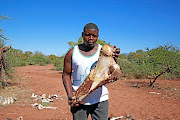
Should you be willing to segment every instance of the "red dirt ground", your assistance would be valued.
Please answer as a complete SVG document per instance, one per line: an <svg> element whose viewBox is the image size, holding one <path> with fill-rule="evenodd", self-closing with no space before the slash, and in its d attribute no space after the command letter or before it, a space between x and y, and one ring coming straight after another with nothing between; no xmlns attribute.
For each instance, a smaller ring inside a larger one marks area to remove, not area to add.
<svg viewBox="0 0 180 120"><path fill-rule="evenodd" d="M149 88L145 86L149 80L129 80L123 79L125 80L119 80L115 82L106 85L108 89L109 93L109 104L110 102L109 111L109 116L112 117L131 115L135 116L136 120L142 119L140 120L176 120L180 119L180 88L180 80L157 80L154 88ZM23 78L20 83L20 88L24 92L20 93L29 98L33 92L38 95L47 94L45 95L58 94L60 99L55 100L50 106L55 106L58 108L55 110L51 109L47 109L39 110L36 108L32 108L31 103L37 102L30 99L27 103L27 99L25 102L17 102L19 101L23 101L19 98L13 105L0 106L0 120L5 120L10 117L13 120L17 120L21 115L24 120L73 120L70 112L70 108L67 104L66 92L62 83L62 71L52 71L53 65L41 66L35 66L28 66L20 67L16 68L16 74L21 78ZM150 92L157 92L154 94L148 92ZM159 92L161 94L155 94Z"/></svg>

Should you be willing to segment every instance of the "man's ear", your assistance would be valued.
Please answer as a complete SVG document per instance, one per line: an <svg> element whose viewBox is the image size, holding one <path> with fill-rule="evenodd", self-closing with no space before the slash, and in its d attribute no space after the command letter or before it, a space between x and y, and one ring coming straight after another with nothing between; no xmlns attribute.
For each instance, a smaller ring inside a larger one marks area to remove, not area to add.
<svg viewBox="0 0 180 120"><path fill-rule="evenodd" d="M82 38L84 36L84 32L82 32Z"/></svg>

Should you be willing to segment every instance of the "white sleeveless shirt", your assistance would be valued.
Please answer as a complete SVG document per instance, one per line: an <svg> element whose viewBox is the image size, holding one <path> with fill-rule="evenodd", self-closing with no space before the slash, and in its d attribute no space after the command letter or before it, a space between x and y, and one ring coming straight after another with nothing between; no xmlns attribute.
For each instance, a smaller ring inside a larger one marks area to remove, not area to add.
<svg viewBox="0 0 180 120"><path fill-rule="evenodd" d="M102 46L100 45L98 45L98 48L95 54L91 56L86 56L81 53L79 49L78 45L76 45L73 50L72 57L72 69L75 71L72 73L73 77L73 84L72 82L73 91L76 91L83 82L90 72L90 71L92 67L97 61L99 57L100 51ZM89 105L94 104L99 102L104 101L109 99L108 92L108 91L105 85L102 85L104 86L98 88L98 89L94 91L88 96L86 98L82 100L82 104Z"/></svg>

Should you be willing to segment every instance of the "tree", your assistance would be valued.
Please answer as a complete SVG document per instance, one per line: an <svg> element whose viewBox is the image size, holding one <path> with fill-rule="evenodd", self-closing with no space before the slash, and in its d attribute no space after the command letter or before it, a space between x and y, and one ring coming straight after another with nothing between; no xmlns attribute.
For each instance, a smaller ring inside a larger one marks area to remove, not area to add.
<svg viewBox="0 0 180 120"><path fill-rule="evenodd" d="M27 57L30 57L34 54L30 51L26 51L25 54Z"/></svg>
<svg viewBox="0 0 180 120"><path fill-rule="evenodd" d="M11 62L10 62L8 58L7 60L7 56L9 52L8 50L12 47L10 45L8 49L6 49L2 50L0 54L1 54L0 57L1 64L0 67L1 70L0 70L2 73L2 75L4 70L7 76L7 74L8 74L11 69L12 71L12 67L10 67ZM0 29L0 48L5 48L5 46L4 46L6 41L8 40L5 36L2 28L1 28ZM8 17L4 16L0 16L0 27L1 27L1 24L2 21L5 20L10 19ZM4 76L2 79L6 80L5 79ZM5 53L6 52L6 54L2 54Z"/></svg>
<svg viewBox="0 0 180 120"><path fill-rule="evenodd" d="M180 51L178 47L175 47L171 45L167 44L167 45L157 47L152 49L146 48L146 51L140 50L135 51L137 52L131 52L127 55L127 59L123 54L118 57L120 58L119 62L122 67L122 69L124 72L125 73L136 78L143 78L152 77L154 78L158 75L162 74L161 75L163 77L167 79L180 78ZM163 72L168 68L169 68L171 72ZM129 63L124 60L122 59L126 59L131 63Z"/></svg>
<svg viewBox="0 0 180 120"><path fill-rule="evenodd" d="M0 28L0 48L4 46L6 40L7 41L8 40L5 36L2 28ZM4 16L0 16L0 23L2 20L6 20L10 18L5 16Z"/></svg>
<svg viewBox="0 0 180 120"><path fill-rule="evenodd" d="M83 37L80 37L78 40L78 42L69 41L68 44L70 45L70 49L74 47L76 45L84 43L83 42ZM97 41L98 44L103 45L109 44L111 43L107 43L103 40L99 39Z"/></svg>
<svg viewBox="0 0 180 120"><path fill-rule="evenodd" d="M110 44L110 42L108 43L106 43L106 41L99 39L97 40L97 44L99 44L103 46L103 45Z"/></svg>
<svg viewBox="0 0 180 120"><path fill-rule="evenodd" d="M83 37L81 37L79 38L77 43L72 41L70 41L67 43L71 46L69 47L72 48L76 45L84 43L83 42Z"/></svg>
<svg viewBox="0 0 180 120"><path fill-rule="evenodd" d="M174 47L171 45L163 45L165 46L160 46L151 50L147 51L148 56L146 62L147 60L148 66L152 68L151 72L156 76L157 75L164 71L167 67L171 69L172 73L173 74L167 73L163 75L167 76L165 77L171 79L175 77L176 78L180 78L180 52L178 47Z"/></svg>

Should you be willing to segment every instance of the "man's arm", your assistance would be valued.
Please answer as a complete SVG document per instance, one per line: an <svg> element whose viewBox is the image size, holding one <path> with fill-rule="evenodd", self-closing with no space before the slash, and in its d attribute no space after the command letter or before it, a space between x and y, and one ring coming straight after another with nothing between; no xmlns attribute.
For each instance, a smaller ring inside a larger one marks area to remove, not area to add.
<svg viewBox="0 0 180 120"><path fill-rule="evenodd" d="M62 78L64 86L65 87L68 99L68 104L71 106L76 106L74 103L76 98L74 96L72 88L71 73L72 75L72 57L73 49L72 49L70 50L69 50L64 59L64 66Z"/></svg>
<svg viewBox="0 0 180 120"><path fill-rule="evenodd" d="M64 59L64 66L62 78L64 86L66 90L67 96L69 97L73 97L72 84L71 80L72 68L71 60L72 58L72 50L73 52L72 48L66 55Z"/></svg>

